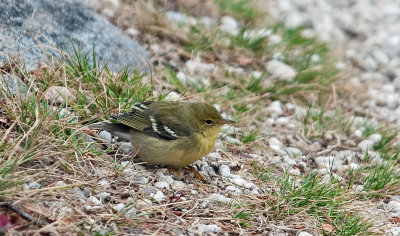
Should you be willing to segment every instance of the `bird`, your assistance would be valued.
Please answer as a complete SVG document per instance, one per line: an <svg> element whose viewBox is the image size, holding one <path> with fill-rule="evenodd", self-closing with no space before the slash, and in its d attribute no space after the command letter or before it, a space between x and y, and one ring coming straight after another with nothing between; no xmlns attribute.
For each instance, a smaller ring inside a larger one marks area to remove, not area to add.
<svg viewBox="0 0 400 236"><path fill-rule="evenodd" d="M112 115L110 117L111 122L107 121L98 122L90 125L89 127L99 129L107 130L113 135L129 141L135 149L140 160L149 166L156 166L177 169L186 167L210 153L214 146L218 134L222 125L235 123L235 121L223 118L214 106L201 102L184 102L162 101L145 101L134 105L130 112Z"/></svg>

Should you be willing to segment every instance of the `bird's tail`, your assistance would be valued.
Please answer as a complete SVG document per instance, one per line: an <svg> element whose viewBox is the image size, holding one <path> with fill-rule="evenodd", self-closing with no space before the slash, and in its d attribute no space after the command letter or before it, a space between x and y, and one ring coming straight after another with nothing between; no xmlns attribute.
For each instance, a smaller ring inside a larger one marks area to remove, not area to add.
<svg viewBox="0 0 400 236"><path fill-rule="evenodd" d="M105 121L101 122L99 122L88 125L89 128L106 130L107 131L111 133L112 135L117 136L120 138L130 141L131 139L130 131L130 127L127 126L122 124L118 124L112 123Z"/></svg>

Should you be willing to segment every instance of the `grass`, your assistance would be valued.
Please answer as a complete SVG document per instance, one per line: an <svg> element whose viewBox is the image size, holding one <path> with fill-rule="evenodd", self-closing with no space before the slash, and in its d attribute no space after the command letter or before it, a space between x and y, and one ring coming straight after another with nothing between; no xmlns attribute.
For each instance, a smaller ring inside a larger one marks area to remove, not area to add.
<svg viewBox="0 0 400 236"><path fill-rule="evenodd" d="M346 211L346 205L353 201L351 197L347 195L341 183L334 179L328 181L322 181L315 173L304 177L299 182L289 175L285 175L283 178L275 179L278 185L280 190L273 193L273 198L269 202L269 211L265 213L272 219L284 219L292 216L306 213L306 218L311 218L311 220L320 224L328 224L333 226L335 230L333 235L355 235L361 233L369 233L368 229L373 225L355 214ZM271 178L264 179L263 169L263 168L258 167L255 174L264 181ZM319 233L328 234L323 229Z"/></svg>

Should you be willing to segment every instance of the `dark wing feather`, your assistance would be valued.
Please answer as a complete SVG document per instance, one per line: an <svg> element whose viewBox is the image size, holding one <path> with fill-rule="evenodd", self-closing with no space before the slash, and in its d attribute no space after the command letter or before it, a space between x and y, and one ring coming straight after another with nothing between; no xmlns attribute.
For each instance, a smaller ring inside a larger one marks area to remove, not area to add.
<svg viewBox="0 0 400 236"><path fill-rule="evenodd" d="M157 102L148 101L143 103L135 104L133 108L130 112L121 114L115 115L110 116L115 122L123 124L128 126L136 130L144 132L154 136L167 140L174 140L180 137L184 136L188 136L192 133L189 127L181 122L175 119L171 119L164 116L160 119L160 111L163 107L160 102L157 110L150 105Z"/></svg>

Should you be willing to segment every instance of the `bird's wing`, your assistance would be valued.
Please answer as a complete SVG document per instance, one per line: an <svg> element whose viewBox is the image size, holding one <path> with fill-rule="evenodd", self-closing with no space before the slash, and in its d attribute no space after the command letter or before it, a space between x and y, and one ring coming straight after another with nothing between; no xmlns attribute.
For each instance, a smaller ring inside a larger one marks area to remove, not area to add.
<svg viewBox="0 0 400 236"><path fill-rule="evenodd" d="M156 102L147 101L146 102L135 104L130 112L121 114L114 115L110 116L115 122L123 124L139 131L142 131L150 135L157 136L163 139L170 140L174 140L180 137L185 136L189 136L191 132L189 127L180 121L171 118L164 115L160 118L160 112L163 108L159 103L156 109L152 108L152 104Z"/></svg>

